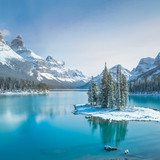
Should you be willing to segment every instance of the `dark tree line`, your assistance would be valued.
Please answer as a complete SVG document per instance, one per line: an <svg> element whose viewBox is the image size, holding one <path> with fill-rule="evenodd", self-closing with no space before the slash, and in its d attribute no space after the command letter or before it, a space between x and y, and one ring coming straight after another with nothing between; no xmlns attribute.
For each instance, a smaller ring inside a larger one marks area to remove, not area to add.
<svg viewBox="0 0 160 160"><path fill-rule="evenodd" d="M137 80L133 82L129 82L129 89L130 93L147 93L160 92L160 76L156 77L155 77L150 80L148 80L147 76L143 81Z"/></svg>
<svg viewBox="0 0 160 160"><path fill-rule="evenodd" d="M27 91L31 90L36 91L44 91L48 90L48 88L46 84L44 83L35 83L34 81L24 80L23 79L19 80L13 78L7 77L9 78L4 78L0 77L0 90L1 92L5 91L3 92L8 91Z"/></svg>

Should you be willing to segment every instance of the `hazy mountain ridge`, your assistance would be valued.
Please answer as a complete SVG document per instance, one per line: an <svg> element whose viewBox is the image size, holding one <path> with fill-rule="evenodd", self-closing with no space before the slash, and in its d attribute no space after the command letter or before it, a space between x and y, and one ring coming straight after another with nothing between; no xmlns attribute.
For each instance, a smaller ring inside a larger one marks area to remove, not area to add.
<svg viewBox="0 0 160 160"><path fill-rule="evenodd" d="M42 82L47 83L50 88L69 88L78 87L85 84L88 80L88 78L82 74L83 73L77 70L66 69L65 64L62 60L62 62L54 60L51 56L49 56L45 59L44 59L36 54L31 50L26 47L22 38L19 34L16 38L6 42L1 37L0 46L0 69L1 67L0 75L3 77L10 76L19 79L27 79L39 82Z"/></svg>
<svg viewBox="0 0 160 160"><path fill-rule="evenodd" d="M0 38L0 75L4 77L10 76L19 79L26 79L35 81L39 82L43 82L48 84L50 88L87 88L89 83L89 78L84 75L81 71L69 69L65 67L65 61L56 61L53 57L49 56L45 59L39 56L25 46L22 36L18 35L16 38L6 42L4 41L2 35ZM114 66L109 70L116 81L117 69L118 65L121 69L122 73L127 77L127 79L132 81L139 80L144 80L146 77L150 79L156 76L160 76L160 52L155 58L146 57L148 58L142 58L139 62L137 66L131 71L130 71L119 64ZM99 84L102 76L103 71L98 75L93 79Z"/></svg>

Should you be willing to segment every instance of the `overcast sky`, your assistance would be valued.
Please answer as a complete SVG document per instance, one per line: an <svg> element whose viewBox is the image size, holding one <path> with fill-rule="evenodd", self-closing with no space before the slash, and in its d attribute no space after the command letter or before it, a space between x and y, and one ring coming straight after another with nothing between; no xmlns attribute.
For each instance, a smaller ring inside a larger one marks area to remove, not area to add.
<svg viewBox="0 0 160 160"><path fill-rule="evenodd" d="M101 72L104 66L105 60L109 68L117 64L120 64L130 70L138 64L140 58L147 57L155 57L160 50L160 0L0 0L0 30L3 31L6 40L11 39L17 36L17 34L21 34L27 47L31 49L37 54L45 58L46 56L50 55L57 60L63 60L66 62L66 66L74 69L76 68L80 70L85 74L94 76Z"/></svg>

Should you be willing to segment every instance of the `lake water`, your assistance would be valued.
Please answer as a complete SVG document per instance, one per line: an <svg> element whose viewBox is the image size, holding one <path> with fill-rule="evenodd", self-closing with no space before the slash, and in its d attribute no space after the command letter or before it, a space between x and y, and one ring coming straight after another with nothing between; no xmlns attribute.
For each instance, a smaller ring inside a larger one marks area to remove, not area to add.
<svg viewBox="0 0 160 160"><path fill-rule="evenodd" d="M96 118L88 120L82 115L75 115L71 112L74 110L73 105L74 104L87 102L87 96L86 91L53 91L48 95L22 96L0 96L0 159L5 160L83 160L91 160L89 159L101 160L113 158L114 159L118 158L123 159L160 159L160 122L117 122L107 123L107 121L103 121ZM133 105L153 108L160 109L160 97L149 97L129 96L129 104ZM117 151L108 152L103 149L105 144L116 146L120 149ZM124 153L125 149L129 149L130 153L125 156Z"/></svg>

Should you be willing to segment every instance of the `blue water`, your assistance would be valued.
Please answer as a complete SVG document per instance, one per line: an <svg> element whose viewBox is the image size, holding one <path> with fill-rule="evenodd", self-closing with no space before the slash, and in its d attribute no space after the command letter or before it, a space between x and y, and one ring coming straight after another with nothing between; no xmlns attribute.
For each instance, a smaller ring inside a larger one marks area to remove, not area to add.
<svg viewBox="0 0 160 160"><path fill-rule="evenodd" d="M142 159L160 159L160 122L113 122L109 124L108 122L95 118L88 120L82 115L75 115L72 113L73 109L73 104L82 103L87 103L87 96L86 91L54 91L47 95L23 96L0 96L0 159L5 160L50 160L86 160L95 159L97 160L114 158ZM153 108L160 109L160 97L147 97L129 96L129 104L133 105ZM119 148L119 151L108 152L103 149L105 144L115 146ZM125 149L129 149L130 153L125 156L124 151Z"/></svg>

